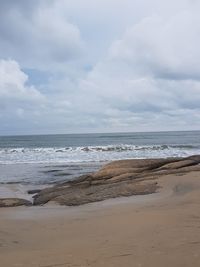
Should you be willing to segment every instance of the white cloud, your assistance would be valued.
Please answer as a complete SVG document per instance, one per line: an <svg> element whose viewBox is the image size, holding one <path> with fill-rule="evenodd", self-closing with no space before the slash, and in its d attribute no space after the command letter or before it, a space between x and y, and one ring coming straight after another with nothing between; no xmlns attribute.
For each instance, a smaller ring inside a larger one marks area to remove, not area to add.
<svg viewBox="0 0 200 267"><path fill-rule="evenodd" d="M200 33L199 4L193 5L188 4L188 9L179 11L176 15L170 16L152 16L144 19L127 30L120 40L114 41L109 51L107 58L98 63L94 69L89 74L87 78L81 82L82 94L86 96L90 96L89 100L86 99L87 107L100 112L111 128L115 125L126 125L126 129L133 130L143 129L144 130L168 128L174 129L176 127L180 129L198 128L196 113L200 112L200 54L199 50L200 44ZM107 112L107 110L114 110L117 115ZM165 121L165 126L160 125ZM151 114L150 118L147 113ZM127 118L122 114L126 114Z"/></svg>
<svg viewBox="0 0 200 267"><path fill-rule="evenodd" d="M4 101L7 100L26 101L34 102L35 101L39 101L44 98L38 90L32 86L27 86L26 83L28 80L28 76L22 71L21 70L19 65L16 61L10 60L0 60L0 100Z"/></svg>
<svg viewBox="0 0 200 267"><path fill-rule="evenodd" d="M200 63L198 59L200 57L200 53L198 48L200 45L200 38L199 34L200 30L199 5L198 5L179 12L174 16L165 18L158 16L149 17L144 19L139 23L130 28L125 34L122 39L114 43L111 49L111 59L114 60L124 62L132 67L135 74L137 73L145 75L147 73L156 76L156 77L176 79L200 79Z"/></svg>

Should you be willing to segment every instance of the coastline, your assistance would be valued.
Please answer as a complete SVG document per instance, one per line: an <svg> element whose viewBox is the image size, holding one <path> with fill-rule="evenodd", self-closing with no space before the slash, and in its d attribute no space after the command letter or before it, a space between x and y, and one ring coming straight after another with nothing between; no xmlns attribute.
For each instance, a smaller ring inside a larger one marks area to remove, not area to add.
<svg viewBox="0 0 200 267"><path fill-rule="evenodd" d="M155 193L151 194L114 198L78 206L61 206L53 200L43 206L1 208L0 233L0 256L2 267L28 267L55 267L60 266L69 267L74 266L78 267L89 266L96 267L109 266L125 267L134 266L150 267L159 266L165 267L172 266L193 266L197 267L200 263L200 256L199 252L200 246L200 218L199 214L200 204L200 174L198 170L194 171L194 165L183 167L185 163L179 161L179 167L188 168L184 171L178 168L177 172L156 175L157 189Z"/></svg>
<svg viewBox="0 0 200 267"><path fill-rule="evenodd" d="M105 165L98 170L91 173L81 175L74 179L70 180L66 179L65 181L52 185L40 185L37 187L34 185L29 185L29 188L25 187L21 184L8 184L0 187L0 208L9 207L14 207L23 205L28 206L38 206L50 203L56 203L67 206L75 206L121 197L127 197L135 195L146 195L156 193L160 187L159 182L159 178L170 174L175 175L182 175L193 171L200 172L200 155L194 155L185 158L181 158L139 159L132 159L113 161Z"/></svg>
<svg viewBox="0 0 200 267"><path fill-rule="evenodd" d="M165 267L172 266L199 266L200 258L199 250L200 246L200 218L199 214L200 202L200 185L199 172L190 172L183 174L171 174L158 177L159 189L157 193L149 195L118 198L76 207L68 207L49 204L42 207L27 207L5 208L1 209L0 229L1 240L0 253L1 263L3 267L26 266L34 267L79 266L142 266L146 267L161 266Z"/></svg>

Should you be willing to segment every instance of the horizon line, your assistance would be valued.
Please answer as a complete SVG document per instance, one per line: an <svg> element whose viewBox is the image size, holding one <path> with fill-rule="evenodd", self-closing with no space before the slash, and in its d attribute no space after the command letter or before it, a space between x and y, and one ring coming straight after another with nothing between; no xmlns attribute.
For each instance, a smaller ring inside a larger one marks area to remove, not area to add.
<svg viewBox="0 0 200 267"><path fill-rule="evenodd" d="M105 134L127 134L144 133L160 133L177 132L196 132L200 131L200 130L195 129L197 130L169 130L151 131L122 131L110 132L93 132L83 133L85 132L79 133L44 133L26 134L13 134L15 135L10 134L2 135L0 133L0 137L8 137L25 136L45 136L62 135L86 135Z"/></svg>

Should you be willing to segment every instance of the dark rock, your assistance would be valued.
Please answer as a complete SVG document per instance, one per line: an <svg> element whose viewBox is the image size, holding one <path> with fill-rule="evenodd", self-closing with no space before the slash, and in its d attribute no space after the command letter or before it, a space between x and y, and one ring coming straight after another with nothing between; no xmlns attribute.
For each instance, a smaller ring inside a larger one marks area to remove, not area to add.
<svg viewBox="0 0 200 267"><path fill-rule="evenodd" d="M0 199L0 207L9 207L24 206L31 206L32 204L31 202L25 199L11 198L2 198L4 199Z"/></svg>
<svg viewBox="0 0 200 267"><path fill-rule="evenodd" d="M40 189L35 189L31 190L28 190L27 193L30 194L35 194L40 192L42 190Z"/></svg>

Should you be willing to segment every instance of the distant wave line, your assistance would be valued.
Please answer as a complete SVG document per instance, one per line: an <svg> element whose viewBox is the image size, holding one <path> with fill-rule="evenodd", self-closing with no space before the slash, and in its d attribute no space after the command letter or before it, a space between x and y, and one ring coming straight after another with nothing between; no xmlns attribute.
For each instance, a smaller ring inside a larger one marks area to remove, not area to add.
<svg viewBox="0 0 200 267"><path fill-rule="evenodd" d="M184 149L199 149L200 147L199 145L182 144L166 145L167 144L159 145L141 145L143 146L135 145L130 145L123 144L119 145L115 145L95 146L91 146L69 147L50 147L44 148L40 147L36 148L26 148L22 147L16 148L4 148L0 149L0 154L19 153L49 153L47 152L56 153L77 152L115 152L136 151L143 151L148 150L152 151L157 150Z"/></svg>

